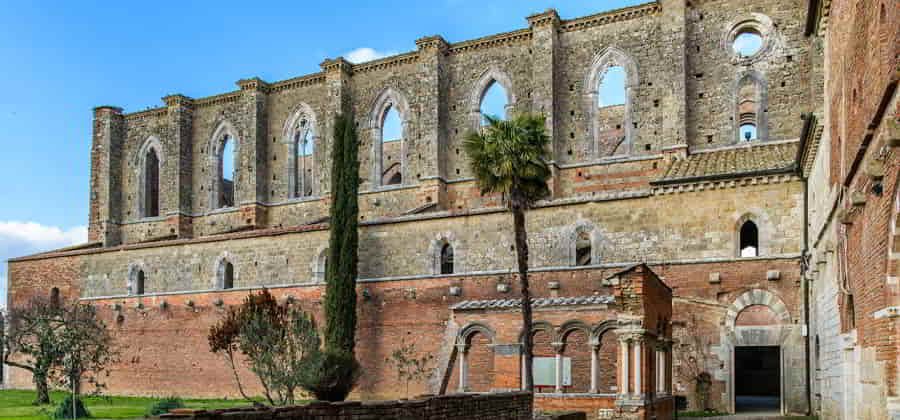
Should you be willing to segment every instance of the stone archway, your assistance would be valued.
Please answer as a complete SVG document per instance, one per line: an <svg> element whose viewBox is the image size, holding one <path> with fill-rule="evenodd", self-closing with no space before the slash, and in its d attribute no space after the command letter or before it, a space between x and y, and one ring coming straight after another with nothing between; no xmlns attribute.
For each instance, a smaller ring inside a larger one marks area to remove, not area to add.
<svg viewBox="0 0 900 420"><path fill-rule="evenodd" d="M773 360L772 378L764 378L765 381L774 381L773 386L777 384L777 404L772 408L782 413L805 411L804 396L804 379L802 374L793 374L796 363L802 363L804 357L801 332L799 327L793 323L792 317L783 301L771 291L760 289L753 289L744 293L732 302L725 315L723 329L722 345L719 349L719 358L726 363L727 398L726 402L730 412L735 412L738 407L737 397L738 393L737 384L744 376L738 377L737 373L749 358L759 357L759 360Z"/></svg>

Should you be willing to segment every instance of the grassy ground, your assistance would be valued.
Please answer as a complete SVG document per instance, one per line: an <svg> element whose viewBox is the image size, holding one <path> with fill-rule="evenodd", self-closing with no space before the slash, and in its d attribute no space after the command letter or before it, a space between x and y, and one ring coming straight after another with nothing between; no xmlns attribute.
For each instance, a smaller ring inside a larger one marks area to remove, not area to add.
<svg viewBox="0 0 900 420"><path fill-rule="evenodd" d="M64 399L66 394L62 392L53 392L51 398L53 402L51 405L35 406L31 404L35 397L34 391L20 390L0 390L0 420L11 419L44 420L49 419L48 415L54 411L58 403ZM153 398L139 397L117 397L85 397L84 402L88 410L95 419L125 419L142 417L157 400ZM194 399L184 399L185 405L189 408L224 408L249 405L246 401L240 400Z"/></svg>

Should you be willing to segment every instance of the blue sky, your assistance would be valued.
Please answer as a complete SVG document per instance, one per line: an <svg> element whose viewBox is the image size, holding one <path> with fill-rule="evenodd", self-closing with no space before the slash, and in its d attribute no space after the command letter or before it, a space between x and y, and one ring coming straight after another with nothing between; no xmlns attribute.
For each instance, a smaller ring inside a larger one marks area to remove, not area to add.
<svg viewBox="0 0 900 420"><path fill-rule="evenodd" d="M269 1L264 3L217 1L157 1L148 3L97 1L0 1L0 146L0 260L85 241L88 213L91 121L92 107L105 104L122 106L127 113L161 105L160 98L173 92L198 97L234 90L237 79L257 76L272 82L318 71L321 60L342 55L357 62L415 49L415 38L439 33L451 43L526 26L525 16L554 7L565 19L644 2L636 0L593 1L511 0L356 1L330 2ZM5 297L6 265L1 264L0 271L0 305Z"/></svg>

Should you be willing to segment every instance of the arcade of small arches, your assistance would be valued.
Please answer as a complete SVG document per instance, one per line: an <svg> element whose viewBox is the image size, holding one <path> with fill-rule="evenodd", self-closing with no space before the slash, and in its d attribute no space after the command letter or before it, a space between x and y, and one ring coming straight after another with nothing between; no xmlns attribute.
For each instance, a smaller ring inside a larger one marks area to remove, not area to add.
<svg viewBox="0 0 900 420"><path fill-rule="evenodd" d="M647 392L659 397L672 394L672 339L667 339L664 331L651 332L630 326L619 327L614 319L591 325L578 320L571 320L557 327L545 321L536 321L532 328L534 384L537 394L591 394L628 400L647 397ZM461 329L455 343L456 362L447 389L456 392L492 392L497 390L495 385L504 382L494 376L500 374L495 355L512 355L519 360L519 386L524 387L525 360L521 355L521 341L511 344L501 344L493 330L483 323L472 323ZM643 369L650 369L652 384L641 384L642 378L648 378ZM661 320L659 325L667 325L669 320Z"/></svg>

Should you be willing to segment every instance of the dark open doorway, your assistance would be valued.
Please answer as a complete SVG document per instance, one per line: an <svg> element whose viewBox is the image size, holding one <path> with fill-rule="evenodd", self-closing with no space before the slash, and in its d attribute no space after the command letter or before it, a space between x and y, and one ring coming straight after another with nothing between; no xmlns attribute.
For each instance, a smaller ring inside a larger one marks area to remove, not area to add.
<svg viewBox="0 0 900 420"><path fill-rule="evenodd" d="M762 346L758 347L735 347L735 412L780 412L781 381L780 362L780 348L776 346Z"/></svg>

